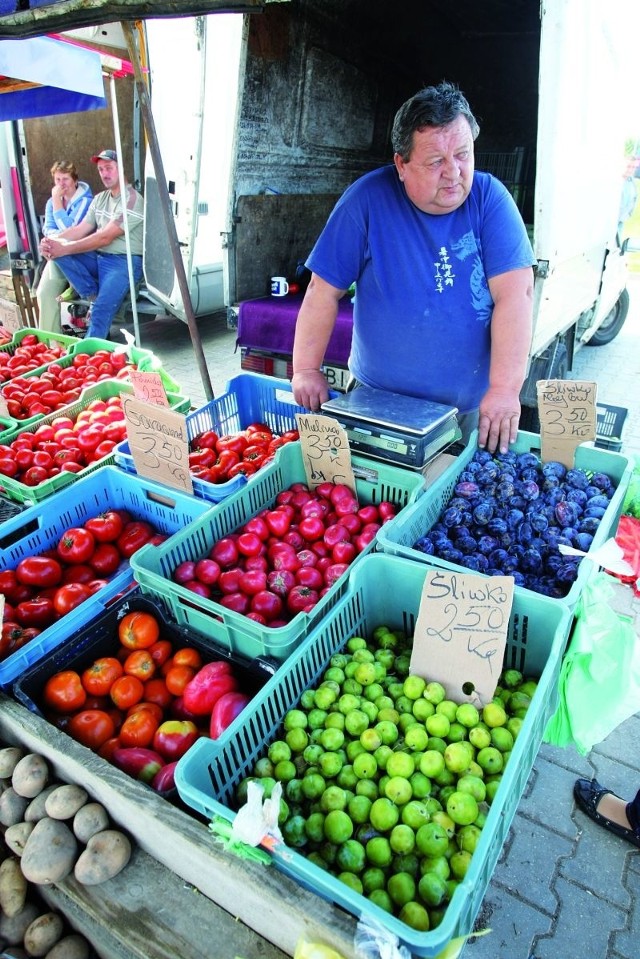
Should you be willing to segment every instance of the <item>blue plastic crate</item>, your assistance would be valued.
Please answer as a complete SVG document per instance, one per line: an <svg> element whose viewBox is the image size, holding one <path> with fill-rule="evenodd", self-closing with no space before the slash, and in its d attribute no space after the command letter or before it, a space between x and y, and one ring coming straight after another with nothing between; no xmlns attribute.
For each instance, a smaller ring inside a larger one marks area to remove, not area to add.
<svg viewBox="0 0 640 959"><path fill-rule="evenodd" d="M415 542L435 524L452 495L460 475L472 458L477 448L475 436L465 449L426 492L419 502L413 504L382 527L376 537L376 548L384 552L442 568L464 572L466 568L414 548ZM576 451L575 466L588 472L604 471L618 486L594 536L590 551L594 550L614 534L633 471L633 462L623 455L585 446L579 446ZM594 571L593 563L582 560L579 565L577 577L567 595L553 600L574 607L587 580ZM540 435L521 431L512 447L517 453L528 451L540 456ZM528 594L532 594L531 590L520 587Z"/></svg>
<svg viewBox="0 0 640 959"><path fill-rule="evenodd" d="M296 482L306 482L300 443L290 443L280 449L274 462L259 472L250 483L215 507L191 527L159 546L144 546L132 559L133 574L144 592L161 597L170 607L174 617L180 625L186 623L199 632L210 635L217 643L246 658L267 655L282 661L319 621L346 588L347 574L343 575L309 613L299 613L284 626L265 629L243 615L232 611L213 601L195 594L172 580L172 573L181 562L206 557L215 542L236 530L260 511L273 505L278 494ZM352 457L358 499L361 505L389 500L402 508L424 492L422 474L360 457ZM365 551L373 551L373 541Z"/></svg>
<svg viewBox="0 0 640 959"><path fill-rule="evenodd" d="M97 470L75 484L71 493L66 489L4 521L0 530L0 570L14 569L22 558L38 554L56 545L66 528L82 525L87 519L111 508L127 509L135 519L148 521L160 532L169 536L187 527L211 508L209 504L146 479L129 476L116 468L107 466ZM28 666L33 664L105 607L110 600L133 583L133 576L129 562L124 561L106 586L60 620L53 624L24 646L0 662L0 685L7 686Z"/></svg>
<svg viewBox="0 0 640 959"><path fill-rule="evenodd" d="M199 434L209 430L225 436L242 431L253 422L264 422L277 436L297 427L295 418L297 413L309 413L306 409L297 405L294 399L290 382L257 374L248 373L238 375L227 382L223 394L187 416L187 428L189 441ZM192 476L194 494L216 504L246 486L247 478L241 475L219 484L208 483ZM136 473L135 466L128 442L124 441L114 449L116 464L128 472Z"/></svg>
<svg viewBox="0 0 640 959"><path fill-rule="evenodd" d="M252 773L256 760L265 755L269 744L279 736L284 715L298 704L305 689L316 687L333 654L343 649L350 636L368 636L381 624L413 634L427 570L426 566L379 553L366 556L351 572L347 592L244 712L242 726L217 742L199 740L179 762L175 781L183 801L208 819L219 816L233 823L235 790L241 781ZM547 721L556 708L561 663L572 620L571 610L547 597L515 593L508 631L504 667L517 669L539 681L466 875L454 894L440 925L430 932L418 932L387 913L308 860L296 850L279 843L273 852L274 865L309 889L358 916L376 920L391 931L415 956L436 957L453 937L470 933L542 740Z"/></svg>

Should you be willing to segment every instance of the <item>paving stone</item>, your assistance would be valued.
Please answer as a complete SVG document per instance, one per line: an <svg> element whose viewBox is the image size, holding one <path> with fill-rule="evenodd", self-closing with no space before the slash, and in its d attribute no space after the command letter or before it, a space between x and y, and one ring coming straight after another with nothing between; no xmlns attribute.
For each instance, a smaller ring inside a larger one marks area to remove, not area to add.
<svg viewBox="0 0 640 959"><path fill-rule="evenodd" d="M578 811L574 817L580 828L579 840L576 844L573 857L563 860L559 864L559 871L564 879L571 880L603 900L609 901L625 910L630 908L629 894L623 883L624 859L627 851L631 847Z"/></svg>
<svg viewBox="0 0 640 959"><path fill-rule="evenodd" d="M582 756L573 745L562 747L554 746L543 742L540 748L539 757L544 760L551 762L575 772L576 777L583 777L591 775L589 761L588 757Z"/></svg>
<svg viewBox="0 0 640 959"><path fill-rule="evenodd" d="M462 959L529 959L531 952L531 944L535 936L543 935L550 930L551 919L502 887L492 884L487 892L474 928L478 930L490 928L491 933L468 942L462 952Z"/></svg>
<svg viewBox="0 0 640 959"><path fill-rule="evenodd" d="M625 790L625 794L633 794L640 786L640 715L634 715L613 730L605 740L594 747L590 757L593 762L597 763L600 756L605 757L617 763L622 763L631 767L637 771L638 775L634 777L630 774L630 781ZM634 787L633 782L638 784Z"/></svg>
<svg viewBox="0 0 640 959"><path fill-rule="evenodd" d="M577 776L574 771L563 767L538 756L534 768L534 779L529 781L532 787L522 799L518 808L519 812L544 825L553 829L570 840L575 839L576 829L571 819L571 812L573 804L573 785Z"/></svg>
<svg viewBox="0 0 640 959"><path fill-rule="evenodd" d="M520 815L516 815L512 826L505 857L498 864L494 873L494 880L534 906L546 912L551 916L556 912L558 904L557 898L551 887L556 875L557 862L572 854L574 843L538 823Z"/></svg>
<svg viewBox="0 0 640 959"><path fill-rule="evenodd" d="M560 879L556 883L556 889L560 902L556 923L550 937L537 937L531 955L535 959L604 959L608 956L609 940L612 930L621 929L625 926L626 913L573 883ZM521 959L511 954L508 959Z"/></svg>
<svg viewBox="0 0 640 959"><path fill-rule="evenodd" d="M639 951L640 937L640 914L637 907L638 900L640 896L640 869L637 871L629 869L625 878L625 886L634 905L633 909L629 917L629 923L627 928L615 932L612 938L612 948L617 956L622 956L626 959L637 959ZM629 863L634 862L640 865L640 855L632 854L626 859Z"/></svg>

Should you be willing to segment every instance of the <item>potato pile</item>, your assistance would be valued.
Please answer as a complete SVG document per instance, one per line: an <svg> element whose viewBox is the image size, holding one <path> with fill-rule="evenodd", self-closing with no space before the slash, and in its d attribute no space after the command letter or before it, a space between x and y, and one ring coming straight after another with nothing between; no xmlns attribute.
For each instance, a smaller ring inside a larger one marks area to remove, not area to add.
<svg viewBox="0 0 640 959"><path fill-rule="evenodd" d="M11 955L49 959L88 959L92 948L81 935L69 933L63 918L54 912L45 912L30 892L29 884L42 885L57 883L73 874L77 881L86 885L97 885L115 876L125 868L131 856L131 843L126 835L110 827L107 811L98 802L90 802L87 792L80 786L52 781L50 768L43 756L25 752L19 747L7 746L0 749L0 826L4 831L5 848L0 854L0 949L15 947Z"/></svg>

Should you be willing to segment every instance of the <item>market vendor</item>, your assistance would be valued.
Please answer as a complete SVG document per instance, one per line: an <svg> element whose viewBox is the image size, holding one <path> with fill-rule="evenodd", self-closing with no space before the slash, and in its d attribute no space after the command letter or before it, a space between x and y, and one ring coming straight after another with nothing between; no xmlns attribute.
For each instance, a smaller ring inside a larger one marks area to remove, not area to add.
<svg viewBox="0 0 640 959"><path fill-rule="evenodd" d="M336 317L338 302L355 280L353 337L349 365L354 383L456 406L465 440L477 425L479 444L493 452L516 440L520 415L519 393L524 381L532 332L533 270L535 259L522 217L506 187L489 173L474 173L474 141L480 129L465 97L453 84L446 82L419 91L397 111L392 132L394 163L360 177L340 198L306 263L312 274L298 317L293 354L293 390L297 403L315 411L328 399L328 385L320 369Z"/></svg>
<svg viewBox="0 0 640 959"><path fill-rule="evenodd" d="M0 345L3 345L11 341L13 334L4 327L5 326L0 325Z"/></svg>

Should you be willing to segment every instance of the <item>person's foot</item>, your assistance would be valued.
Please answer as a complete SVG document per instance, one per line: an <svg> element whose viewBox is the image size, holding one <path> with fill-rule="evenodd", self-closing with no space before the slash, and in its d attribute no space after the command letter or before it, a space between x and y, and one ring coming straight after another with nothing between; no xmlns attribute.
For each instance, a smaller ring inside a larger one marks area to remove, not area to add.
<svg viewBox="0 0 640 959"><path fill-rule="evenodd" d="M640 829L632 829L626 814L627 803L609 790L599 784L597 780L578 779L574 785L574 796L577 804L588 817L609 831L640 848Z"/></svg>

